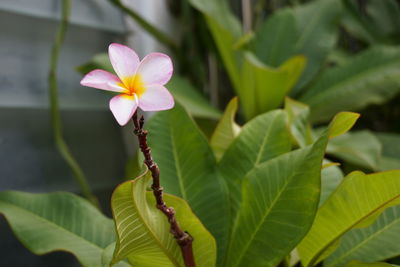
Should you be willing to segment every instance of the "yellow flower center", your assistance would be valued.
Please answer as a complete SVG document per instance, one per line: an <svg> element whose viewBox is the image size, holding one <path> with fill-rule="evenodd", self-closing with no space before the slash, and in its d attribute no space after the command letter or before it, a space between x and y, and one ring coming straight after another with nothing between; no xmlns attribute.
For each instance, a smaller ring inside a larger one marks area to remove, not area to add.
<svg viewBox="0 0 400 267"><path fill-rule="evenodd" d="M140 75L138 74L131 76L122 78L122 83L118 83L118 85L126 89L127 90L126 94L131 95L135 94L139 97L144 93L146 89L144 85L144 83Z"/></svg>

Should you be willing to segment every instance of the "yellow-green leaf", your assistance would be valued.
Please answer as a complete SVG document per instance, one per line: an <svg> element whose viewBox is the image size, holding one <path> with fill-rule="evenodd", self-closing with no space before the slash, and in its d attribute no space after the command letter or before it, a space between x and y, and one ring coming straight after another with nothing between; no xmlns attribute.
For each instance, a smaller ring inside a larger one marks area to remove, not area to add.
<svg viewBox="0 0 400 267"><path fill-rule="evenodd" d="M400 197L400 170L383 172L371 174L367 175L361 172L353 172L346 177L337 189L326 201L321 207L317 213L314 223L310 231L298 247L302 262L304 266L313 266L331 253L325 253L326 251L333 252L332 248L337 245L340 238L349 230L358 227L364 227L371 223L384 209L399 203Z"/></svg>
<svg viewBox="0 0 400 267"><path fill-rule="evenodd" d="M151 173L147 171L144 175L139 177L132 181L125 182L117 187L112 196L112 209L116 227L117 237L117 242L112 263L116 263L128 257L129 262L134 266L149 267L159 266L170 267L184 267L183 261L180 248L170 231L170 226L165 215L161 211L156 208L154 195L146 190L151 178ZM193 247L194 255L197 266L210 267L215 266L216 258L216 243L212 236L193 213L187 203L182 199L168 194L164 194L164 199L167 204L175 209L176 213L176 217L182 229L189 232L194 238Z"/></svg>
<svg viewBox="0 0 400 267"><path fill-rule="evenodd" d="M220 160L228 147L239 133L240 131L240 126L235 123L234 121L238 106L238 98L236 97L231 100L226 108L224 113L215 130L210 140L210 144L216 156L217 160Z"/></svg>
<svg viewBox="0 0 400 267"><path fill-rule="evenodd" d="M294 100L286 96L285 101L285 109L288 114L288 123L292 137L295 143L300 147L304 147L309 144L311 144L313 140L312 135L310 122L309 124L308 120L310 111L307 105L300 102Z"/></svg>
<svg viewBox="0 0 400 267"><path fill-rule="evenodd" d="M351 129L360 116L360 114L352 112L341 112L336 115L331 123L330 131L329 132L329 137L332 138L336 137L345 133Z"/></svg>

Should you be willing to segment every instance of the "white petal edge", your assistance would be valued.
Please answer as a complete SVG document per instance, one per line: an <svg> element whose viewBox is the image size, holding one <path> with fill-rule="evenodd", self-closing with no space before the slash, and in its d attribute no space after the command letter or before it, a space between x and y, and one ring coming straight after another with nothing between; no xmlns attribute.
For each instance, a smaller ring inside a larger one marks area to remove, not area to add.
<svg viewBox="0 0 400 267"><path fill-rule="evenodd" d="M116 84L121 82L119 78L115 75L106 71L98 69L97 69L90 72L84 76L80 83L83 86L92 87L98 89L116 92L123 92L125 89Z"/></svg>
<svg viewBox="0 0 400 267"><path fill-rule="evenodd" d="M165 110L173 108L174 104L174 100L172 95L170 93L164 86L160 85L151 85L153 86L148 86L145 91L139 98L139 107L144 111L156 111Z"/></svg>
<svg viewBox="0 0 400 267"><path fill-rule="evenodd" d="M110 44L108 49L110 61L115 71L120 79L122 80L127 77L129 77L135 74L140 62L139 58L135 51L127 46L115 43Z"/></svg>
<svg viewBox="0 0 400 267"><path fill-rule="evenodd" d="M132 96L124 94L119 94L121 95L114 96L110 101L109 105L110 109L118 123L122 126L126 125L129 121L133 115L136 110L138 105L138 101L136 95L132 95Z"/></svg>
<svg viewBox="0 0 400 267"><path fill-rule="evenodd" d="M139 74L142 80L146 86L155 84L164 85L169 81L172 75L173 71L173 65L170 57L164 54L160 53L152 53L144 57L142 61L141 61L136 73Z"/></svg>

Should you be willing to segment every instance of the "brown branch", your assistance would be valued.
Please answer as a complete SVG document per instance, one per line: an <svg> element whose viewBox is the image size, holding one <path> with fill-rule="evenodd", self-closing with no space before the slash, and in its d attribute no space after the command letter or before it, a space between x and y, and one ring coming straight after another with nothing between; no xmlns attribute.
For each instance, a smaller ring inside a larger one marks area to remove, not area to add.
<svg viewBox="0 0 400 267"><path fill-rule="evenodd" d="M156 200L156 207L165 214L171 226L170 231L173 235L181 249L182 254L184 261L186 267L196 267L195 263L192 246L193 239L190 234L182 230L176 220L175 214L175 210L171 207L167 207L167 206L163 199L163 189L160 184L160 171L157 165L152 158L151 154L151 150L147 143L147 137L148 131L143 130L144 121L144 117L142 115L139 120L136 111L132 118L134 125L134 133L138 138L139 146L145 158L144 162L152 174L153 182L151 187Z"/></svg>

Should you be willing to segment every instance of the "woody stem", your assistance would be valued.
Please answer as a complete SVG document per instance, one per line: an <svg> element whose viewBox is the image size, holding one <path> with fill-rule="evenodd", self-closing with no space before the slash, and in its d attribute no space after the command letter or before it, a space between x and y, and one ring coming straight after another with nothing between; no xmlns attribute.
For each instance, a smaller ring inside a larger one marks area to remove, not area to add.
<svg viewBox="0 0 400 267"><path fill-rule="evenodd" d="M137 110L132 117L134 125L134 134L138 137L139 146L145 158L144 162L150 171L152 175L153 181L151 187L156 200L156 206L167 218L170 225L170 231L173 235L181 249L182 254L184 261L186 267L196 267L195 263L192 246L193 239L191 235L180 228L179 224L176 219L175 214L175 210L171 207L167 206L163 199L163 189L160 184L160 171L157 165L154 161L151 154L151 150L147 143L147 137L148 131L143 129L144 122L144 118L142 115L138 120Z"/></svg>

